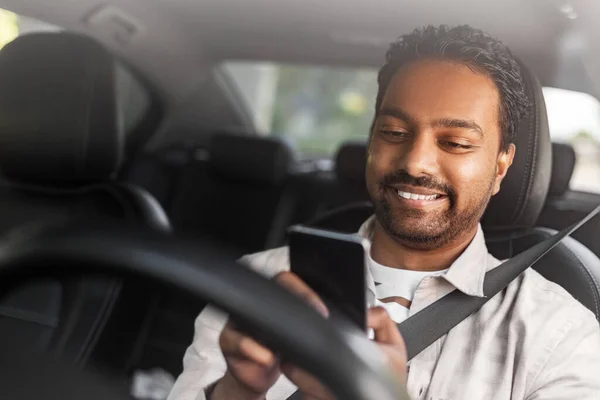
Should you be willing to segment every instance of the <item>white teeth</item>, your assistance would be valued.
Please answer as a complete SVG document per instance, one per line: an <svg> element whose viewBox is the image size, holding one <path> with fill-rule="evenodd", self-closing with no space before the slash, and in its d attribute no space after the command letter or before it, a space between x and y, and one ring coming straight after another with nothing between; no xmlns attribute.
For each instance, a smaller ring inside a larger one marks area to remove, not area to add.
<svg viewBox="0 0 600 400"><path fill-rule="evenodd" d="M422 200L431 201L436 199L439 197L437 194L431 195L423 195L406 192L404 192L400 190L397 191L397 192L399 196L406 199L417 200Z"/></svg>
<svg viewBox="0 0 600 400"><path fill-rule="evenodd" d="M406 192L400 191L398 191L398 195L406 199L411 199L411 194Z"/></svg>

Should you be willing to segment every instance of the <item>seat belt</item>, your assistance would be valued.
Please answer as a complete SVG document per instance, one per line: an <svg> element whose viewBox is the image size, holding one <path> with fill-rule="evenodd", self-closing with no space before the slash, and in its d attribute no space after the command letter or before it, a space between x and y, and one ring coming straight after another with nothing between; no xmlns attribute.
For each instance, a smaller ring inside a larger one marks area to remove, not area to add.
<svg viewBox="0 0 600 400"><path fill-rule="evenodd" d="M570 235L600 212L600 205L580 221L560 231L552 236L511 258L485 274L483 286L484 297L469 296L458 290L453 291L407 319L397 326L404 339L407 350L407 360L411 359L432 344L473 313L477 311L488 301L505 288L515 279L550 251L566 237Z"/></svg>
<svg viewBox="0 0 600 400"><path fill-rule="evenodd" d="M511 258L485 274L483 288L485 297L470 296L458 290L453 291L407 319L397 326L405 342L407 353L407 360L410 360L432 344L473 313L477 311L489 300L505 288L522 273L544 256L565 238L577 230L600 212L600 205L578 222ZM302 394L297 391L287 400L302 400Z"/></svg>

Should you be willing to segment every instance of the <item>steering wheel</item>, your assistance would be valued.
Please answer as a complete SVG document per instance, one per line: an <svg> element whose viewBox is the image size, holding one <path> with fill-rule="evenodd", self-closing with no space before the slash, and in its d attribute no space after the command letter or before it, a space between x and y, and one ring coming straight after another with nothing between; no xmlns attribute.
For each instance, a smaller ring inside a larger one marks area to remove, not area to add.
<svg viewBox="0 0 600 400"><path fill-rule="evenodd" d="M0 282L15 277L96 273L135 274L181 290L213 304L226 312L288 361L310 372L324 383L338 399L355 400L409 400L405 389L391 373L379 348L349 323L334 326L297 298L276 284L241 266L223 252L207 243L185 241L153 232L104 226L84 229L70 226L44 226L15 231L0 243Z"/></svg>

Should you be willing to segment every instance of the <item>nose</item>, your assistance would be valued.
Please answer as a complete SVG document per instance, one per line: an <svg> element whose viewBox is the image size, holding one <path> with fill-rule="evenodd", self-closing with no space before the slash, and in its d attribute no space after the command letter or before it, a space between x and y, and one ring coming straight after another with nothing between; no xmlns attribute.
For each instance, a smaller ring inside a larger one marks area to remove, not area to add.
<svg viewBox="0 0 600 400"><path fill-rule="evenodd" d="M400 161L402 169L412 176L417 177L426 175L433 176L437 174L438 170L438 158L436 141L432 136L425 133L420 133L415 135L411 141L404 147L402 156Z"/></svg>

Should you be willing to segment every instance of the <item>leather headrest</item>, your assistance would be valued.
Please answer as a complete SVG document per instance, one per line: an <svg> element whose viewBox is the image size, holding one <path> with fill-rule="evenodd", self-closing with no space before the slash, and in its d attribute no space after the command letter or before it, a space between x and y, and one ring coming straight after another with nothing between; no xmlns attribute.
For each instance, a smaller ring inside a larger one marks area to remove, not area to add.
<svg viewBox="0 0 600 400"><path fill-rule="evenodd" d="M571 145L560 143L552 143L552 172L549 191L549 196L557 197L561 196L567 192L569 188L569 184L573 173L576 161L576 154L573 147Z"/></svg>
<svg viewBox="0 0 600 400"><path fill-rule="evenodd" d="M340 179L350 181L357 181L364 185L365 177L365 169L367 157L367 144L364 142L355 142L345 142L339 149L336 156L336 174Z"/></svg>
<svg viewBox="0 0 600 400"><path fill-rule="evenodd" d="M516 152L513 163L502 183L500 192L492 197L482 221L482 225L486 231L501 231L506 229L527 228L534 226L545 201L548 192L550 180L552 158L552 151L546 109L541 86L538 80L525 66L521 65L522 74L530 104L527 116L523 118L519 125L515 140Z"/></svg>
<svg viewBox="0 0 600 400"><path fill-rule="evenodd" d="M280 183L289 175L294 158L293 149L285 142L277 139L227 133L220 133L212 136L209 145L209 161L211 169L230 178L259 182L275 185Z"/></svg>
<svg viewBox="0 0 600 400"><path fill-rule="evenodd" d="M77 34L62 33L38 33L21 36L3 48L0 54L0 166L2 174L11 180L40 183L81 183L108 178L120 167L123 144L123 133L117 105L115 71L115 61L103 47L91 39Z"/></svg>

